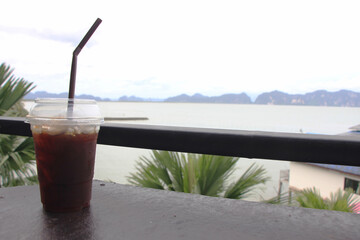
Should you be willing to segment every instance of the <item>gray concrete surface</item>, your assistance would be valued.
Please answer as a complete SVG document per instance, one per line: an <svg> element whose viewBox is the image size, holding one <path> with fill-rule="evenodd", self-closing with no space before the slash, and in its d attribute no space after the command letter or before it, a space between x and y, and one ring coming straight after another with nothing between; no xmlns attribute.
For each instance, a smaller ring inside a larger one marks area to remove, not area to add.
<svg viewBox="0 0 360 240"><path fill-rule="evenodd" d="M0 188L0 239L154 239L158 240L167 239L204 239L208 240L217 239L317 239L360 239L360 215L331 211L297 208L234 200L209 197L204 196L141 188L98 181L93 182L93 197L90 208L75 213L65 214L55 214L43 212L41 205L38 186L34 186L7 188Z"/></svg>

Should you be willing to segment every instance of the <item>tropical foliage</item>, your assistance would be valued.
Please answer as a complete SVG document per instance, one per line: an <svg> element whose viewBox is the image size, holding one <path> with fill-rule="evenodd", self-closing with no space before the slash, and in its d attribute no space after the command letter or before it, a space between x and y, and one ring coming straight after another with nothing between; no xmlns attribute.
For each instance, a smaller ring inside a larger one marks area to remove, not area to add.
<svg viewBox="0 0 360 240"><path fill-rule="evenodd" d="M309 188L301 191L296 198L296 202L297 201L301 207L332 210L338 211L349 212L355 212L354 208L358 202L353 194L352 190L348 189L344 191L340 190L340 189L336 192L330 194L330 198L325 198L325 199L321 197L320 191L315 188Z"/></svg>
<svg viewBox="0 0 360 240"><path fill-rule="evenodd" d="M347 189L344 191L340 189L335 192L330 194L330 198L323 198L319 190L314 187L312 188L308 188L298 191L294 191L293 194L295 196L291 197L287 192L278 197L265 201L266 203L281 204L302 207L309 208L330 210L357 213L360 202L355 196L355 195L351 189Z"/></svg>
<svg viewBox="0 0 360 240"><path fill-rule="evenodd" d="M5 187L12 186L37 183L37 177L34 169L35 159L35 153L32 138L21 137L10 135L0 135L0 185ZM32 83L30 83L21 78L15 78L13 75L13 70L8 66L1 64L0 67L0 115L4 116L19 117L24 117L27 113L20 101L23 97L33 89Z"/></svg>
<svg viewBox="0 0 360 240"><path fill-rule="evenodd" d="M150 157L141 157L137 164L136 168L137 172L132 174L128 177L128 181L132 184L143 187L153 188L180 192L193 193L204 195L229 198L240 199L250 196L252 190L260 184L264 184L269 178L265 176L266 172L263 167L252 165L245 171L239 179L231 183L229 183L231 177L235 170L235 166L239 158L220 156L195 154L187 153L188 154L165 151L153 151Z"/></svg>

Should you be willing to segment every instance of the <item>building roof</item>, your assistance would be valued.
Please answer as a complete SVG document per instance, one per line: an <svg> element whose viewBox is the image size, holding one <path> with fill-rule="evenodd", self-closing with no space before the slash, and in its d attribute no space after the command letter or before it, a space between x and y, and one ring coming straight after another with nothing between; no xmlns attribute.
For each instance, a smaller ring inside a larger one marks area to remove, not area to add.
<svg viewBox="0 0 360 240"><path fill-rule="evenodd" d="M346 173L360 176L360 167L348 166L341 165L325 164L313 163L309 163L312 165L314 165L325 168L332 170L338 171Z"/></svg>

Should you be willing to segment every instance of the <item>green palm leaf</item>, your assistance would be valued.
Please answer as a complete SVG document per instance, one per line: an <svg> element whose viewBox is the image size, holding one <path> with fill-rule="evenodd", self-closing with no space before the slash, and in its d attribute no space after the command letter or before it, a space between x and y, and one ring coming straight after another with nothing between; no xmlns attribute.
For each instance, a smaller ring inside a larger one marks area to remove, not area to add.
<svg viewBox="0 0 360 240"><path fill-rule="evenodd" d="M266 182L268 178L264 177L265 171L263 168L259 168L252 166L245 173L236 183L232 185L232 190L225 190L229 178L234 172L236 164L239 158L219 156L195 154L188 153L188 154L163 151L153 151L151 157L141 157L136 166L137 172L131 173L128 179L129 183L139 186L182 192L199 194L211 196L218 196L231 197L236 194L236 198L241 198L241 195L247 193L253 189L255 185ZM236 186L242 186L243 190L232 194L230 192L235 192ZM224 195L224 191L229 193Z"/></svg>
<svg viewBox="0 0 360 240"><path fill-rule="evenodd" d="M16 78L12 75L13 71L8 65L7 67L4 63L0 65L0 87L1 85L0 92L0 114L3 115L12 107L17 103L28 93L34 88L33 84L28 82L21 78Z"/></svg>
<svg viewBox="0 0 360 240"><path fill-rule="evenodd" d="M135 185L150 188L160 189L164 189L163 185L160 180L157 176L162 173L161 172L161 167L159 170L155 164L149 161L145 158L143 158L138 162L138 166L136 168L138 172L136 173L138 174L131 174L129 178L129 182Z"/></svg>
<svg viewBox="0 0 360 240"><path fill-rule="evenodd" d="M308 188L303 190L298 194L298 195L296 199L301 207L309 208L322 209L328 209L328 207L325 201L321 196L320 191L315 188Z"/></svg>
<svg viewBox="0 0 360 240"><path fill-rule="evenodd" d="M203 155L199 155L197 168L198 174L198 181L200 190L200 194L211 196L219 196L223 191L225 186L225 182L227 181L229 177L234 171L235 165L239 158L227 157L221 156Z"/></svg>
<svg viewBox="0 0 360 240"><path fill-rule="evenodd" d="M184 184L183 179L183 169L184 165L183 160L183 156L180 154L172 152L164 151L153 151L154 158L153 158L155 162L160 161L163 168L164 175L161 179L167 184L168 189L174 191L185 192Z"/></svg>
<svg viewBox="0 0 360 240"><path fill-rule="evenodd" d="M349 212L355 212L355 208L359 201L355 196L354 192L350 189L345 189L347 190L343 191L339 189L336 193L331 193L328 205L328 209L331 210Z"/></svg>
<svg viewBox="0 0 360 240"><path fill-rule="evenodd" d="M5 135L0 135L0 186L14 186L28 184L33 184L37 182L36 172L34 168L35 162L35 154L33 140L32 138L28 138ZM0 66L0 115L20 117L24 117L27 113L20 101L23 97L33 89L32 83L29 83L23 79L15 78L12 73L14 72L9 67L2 63Z"/></svg>
<svg viewBox="0 0 360 240"><path fill-rule="evenodd" d="M270 178L269 178L265 176L266 172L266 170L262 167L257 166L253 163L243 174L237 181L230 185L225 193L225 197L228 198L238 199L242 199L246 197L249 197L249 194L257 185L266 183Z"/></svg>
<svg viewBox="0 0 360 240"><path fill-rule="evenodd" d="M179 179L180 183L182 181L183 187L183 192L190 193L199 193L199 189L197 184L195 172L195 165L196 159L194 155L190 155L190 153L186 158L185 154L180 154L182 166L181 170L183 174L179 174L179 178L180 177L182 176L182 180L180 180ZM175 153L173 154L177 154L179 153Z"/></svg>
<svg viewBox="0 0 360 240"><path fill-rule="evenodd" d="M35 160L35 153L33 147L32 138L24 138L16 137L12 136L0 135L0 145L2 146L6 145L6 148L2 148L6 152L2 152L0 160L0 181L1 185L6 187L19 185L29 184L27 185L33 184L37 182L36 178L32 177L37 175L34 168Z"/></svg>
<svg viewBox="0 0 360 240"><path fill-rule="evenodd" d="M294 191L293 194L295 195L294 198L289 197L289 193L284 193L279 197L277 197L264 201L266 203L279 204L290 205L308 208L330 210L347 212L351 212L355 213L359 210L356 209L360 201L355 195L351 189L347 189L344 191L340 189L334 193L330 193L330 198L323 198L319 190L314 187L312 188L308 188L298 191Z"/></svg>

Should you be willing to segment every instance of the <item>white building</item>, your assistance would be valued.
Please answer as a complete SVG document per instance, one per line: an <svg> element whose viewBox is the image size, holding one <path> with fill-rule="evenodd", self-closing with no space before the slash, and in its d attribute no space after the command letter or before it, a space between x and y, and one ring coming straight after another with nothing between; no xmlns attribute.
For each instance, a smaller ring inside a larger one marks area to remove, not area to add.
<svg viewBox="0 0 360 240"><path fill-rule="evenodd" d="M320 190L322 197L326 198L330 197L330 193L335 192L339 189L352 188L356 194L360 195L360 167L356 167L335 165L324 164L302 163L291 162L290 166L290 170L289 185L290 190L301 190L305 188L312 188L314 187Z"/></svg>

